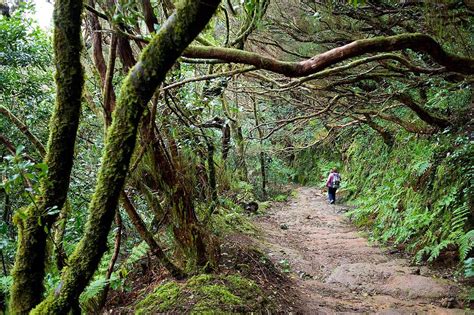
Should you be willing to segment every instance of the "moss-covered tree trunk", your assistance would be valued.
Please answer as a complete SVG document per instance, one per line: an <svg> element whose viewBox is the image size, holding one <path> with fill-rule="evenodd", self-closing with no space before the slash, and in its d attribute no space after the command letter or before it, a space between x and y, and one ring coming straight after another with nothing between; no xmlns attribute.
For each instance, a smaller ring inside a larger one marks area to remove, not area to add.
<svg viewBox="0 0 474 315"><path fill-rule="evenodd" d="M36 203L24 210L27 216L25 220L17 216L16 221L18 228L18 246L13 274L13 283L9 308L12 314L20 314L27 313L40 302L44 291L43 280L45 273L45 260L48 231L55 219L59 209L63 207L67 196L72 166L75 141L79 121L83 78L83 73L80 61L80 54L82 47L80 34L81 26L82 1L56 0L54 10L54 48L56 72L56 100L55 107L50 124L50 134L47 149L46 162L48 166L48 174L42 183L41 194Z"/></svg>
<svg viewBox="0 0 474 315"><path fill-rule="evenodd" d="M89 209L89 215L83 236L70 258L68 267L64 269L59 286L51 293L47 297L33 312L37 314L62 314L68 311L84 289L93 275L107 246L107 237L117 208L119 196L122 191L130 160L136 141L138 125L143 112L157 87L164 79L167 72L183 51L205 26L215 11L220 1L216 0L197 1L191 0L180 1L175 13L169 18L142 53L139 61L132 69L124 81L114 114L112 124L108 130L105 147L96 187Z"/></svg>
<svg viewBox="0 0 474 315"><path fill-rule="evenodd" d="M408 107L423 121L431 126L443 129L451 125L451 124L448 120L444 118L438 117L430 113L424 108L415 102L409 94L405 93L400 93L395 95L395 98Z"/></svg>
<svg viewBox="0 0 474 315"><path fill-rule="evenodd" d="M366 114L365 116L365 120L362 121L378 133L382 138L384 142L388 147L392 147L394 143L394 138L392 134L387 130L375 122L374 122L370 116Z"/></svg>

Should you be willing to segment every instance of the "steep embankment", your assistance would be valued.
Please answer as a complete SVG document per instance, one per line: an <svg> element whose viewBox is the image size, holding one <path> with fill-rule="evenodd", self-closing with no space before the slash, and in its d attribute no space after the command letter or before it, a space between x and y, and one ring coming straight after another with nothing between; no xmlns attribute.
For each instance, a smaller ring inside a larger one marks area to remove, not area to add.
<svg viewBox="0 0 474 315"><path fill-rule="evenodd" d="M339 205L328 205L319 191L311 188L299 188L297 198L287 203L277 205L270 209L267 215L257 219L257 223L264 231L261 246L276 264L288 269L299 291L304 314L311 314L317 312L379 312L389 314L431 312L438 314L464 314L464 310L452 308L461 306L456 297L461 293L461 288L451 281L432 277L429 269L425 267L418 268L410 265L409 261L391 254L378 246L370 244L342 214L347 209Z"/></svg>

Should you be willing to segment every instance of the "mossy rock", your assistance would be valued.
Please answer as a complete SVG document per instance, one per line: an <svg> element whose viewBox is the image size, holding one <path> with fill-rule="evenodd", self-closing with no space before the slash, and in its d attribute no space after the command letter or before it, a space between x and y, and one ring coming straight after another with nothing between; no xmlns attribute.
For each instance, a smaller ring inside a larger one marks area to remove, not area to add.
<svg viewBox="0 0 474 315"><path fill-rule="evenodd" d="M173 281L168 282L158 287L151 293L142 299L136 306L136 314L146 314L164 312L173 312L197 314L211 314L259 312L264 310L271 309L271 304L264 294L260 287L253 281L237 274L227 275L214 275L204 274L192 277L186 283L180 283Z"/></svg>

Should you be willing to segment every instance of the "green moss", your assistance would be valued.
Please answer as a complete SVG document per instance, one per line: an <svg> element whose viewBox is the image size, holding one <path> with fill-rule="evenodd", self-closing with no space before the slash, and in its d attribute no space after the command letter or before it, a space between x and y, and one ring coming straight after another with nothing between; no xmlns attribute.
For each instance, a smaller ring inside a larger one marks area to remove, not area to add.
<svg viewBox="0 0 474 315"><path fill-rule="evenodd" d="M258 312L267 307L269 303L265 298L263 292L255 282L240 275L236 274L224 276L225 275L216 275L205 274L192 277L186 283L180 284L172 281L160 286L138 303L135 310L136 314L147 314L159 312L213 314L231 313L240 312Z"/></svg>
<svg viewBox="0 0 474 315"><path fill-rule="evenodd" d="M187 285L191 287L196 287L200 285L202 285L209 282L213 279L213 276L209 274L202 274L193 277L188 280Z"/></svg>
<svg viewBox="0 0 474 315"><path fill-rule="evenodd" d="M45 267L46 247L48 232L57 215L53 215L47 212L55 207L61 209L66 201L73 161L76 134L79 123L81 104L82 88L84 80L80 57L82 43L80 35L81 23L82 1L60 0L55 2L54 18L55 22L54 45L56 72L56 105L49 126L50 130L46 160L48 167L47 177L41 182L41 197L25 211L26 218L17 217L15 220L19 230L19 238L13 273L13 283L9 307L12 314L20 314L27 313L40 302L44 292L43 281L45 274ZM33 139L34 144L40 145Z"/></svg>
<svg viewBox="0 0 474 315"><path fill-rule="evenodd" d="M137 305L136 314L148 314L153 313L158 311L162 312L167 310L173 307L178 302L181 289L179 285L176 282L172 281L167 283L156 288L153 293L150 294Z"/></svg>
<svg viewBox="0 0 474 315"><path fill-rule="evenodd" d="M243 303L242 299L232 293L226 286L217 284L209 285L202 286L197 288L196 293L203 297L196 303L191 312L213 311L217 311L219 309L224 309L230 306L235 305L239 305Z"/></svg>

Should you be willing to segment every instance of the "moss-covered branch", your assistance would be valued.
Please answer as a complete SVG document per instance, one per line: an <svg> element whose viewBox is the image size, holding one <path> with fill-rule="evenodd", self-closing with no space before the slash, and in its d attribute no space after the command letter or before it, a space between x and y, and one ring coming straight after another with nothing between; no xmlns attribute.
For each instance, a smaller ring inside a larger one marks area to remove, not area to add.
<svg viewBox="0 0 474 315"><path fill-rule="evenodd" d="M142 52L140 59L124 81L113 117L113 121L108 131L96 188L89 209L89 215L84 234L70 258L69 265L64 271L59 286L32 312L38 314L59 314L66 313L77 299L92 277L107 246L107 238L116 210L120 193L123 187L131 156L135 146L138 125L143 112L158 85L163 81L167 72L189 44L205 26L213 14L219 4L218 0L205 0L198 1L186 0L179 3L176 11L161 28L159 32Z"/></svg>
<svg viewBox="0 0 474 315"><path fill-rule="evenodd" d="M185 50L184 56L192 58L205 59L214 58L229 62L247 64L252 65L258 68L282 74L291 77L296 77L307 76L322 70L340 62L351 58L369 53L386 52L401 50L409 48L415 51L428 54L438 63L443 66L449 71L467 74L474 74L474 59L455 55L447 52L430 36L418 33L412 33L393 36L383 37L378 37L358 40L343 46L335 48L304 61L298 62L286 62L263 56L256 53L236 49L204 46L191 46Z"/></svg>
<svg viewBox="0 0 474 315"><path fill-rule="evenodd" d="M166 90L173 89L179 87L188 83L200 81L205 81L220 77L230 77L235 75L244 73L252 71L256 69L255 67L251 66L252 67L248 67L236 69L231 71L215 73L183 80L175 82L161 88L161 90Z"/></svg>
<svg viewBox="0 0 474 315"><path fill-rule="evenodd" d="M66 199L72 166L76 134L79 122L82 89L83 83L83 72L80 60L80 55L82 47L80 32L81 24L82 1L62 0L56 0L54 10L54 48L56 72L55 76L57 88L55 108L50 123L50 132L45 161L48 165L48 174L41 184L41 194L39 200L26 210L27 219L16 218L18 229L19 238L13 275L13 284L11 292L10 310L12 314L25 314L41 301L44 289L43 284L46 249L47 232L56 215L49 215L50 210L56 208L61 209Z"/></svg>

